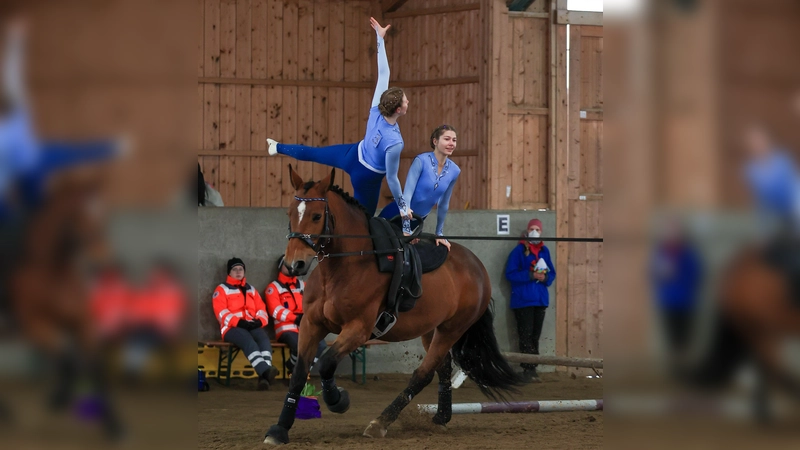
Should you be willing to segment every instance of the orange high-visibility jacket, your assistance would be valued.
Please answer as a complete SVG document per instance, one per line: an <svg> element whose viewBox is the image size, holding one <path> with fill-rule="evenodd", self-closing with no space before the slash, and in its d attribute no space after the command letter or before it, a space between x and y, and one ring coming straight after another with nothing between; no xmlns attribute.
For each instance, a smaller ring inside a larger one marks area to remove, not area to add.
<svg viewBox="0 0 800 450"><path fill-rule="evenodd" d="M278 279L266 287L265 294L269 313L274 320L274 325L277 339L285 332L289 331L298 332L298 327L294 323L297 314L303 314L303 300L304 282L296 277L291 277L279 272Z"/></svg>
<svg viewBox="0 0 800 450"><path fill-rule="evenodd" d="M228 276L225 283L219 285L215 290L212 298L214 311L221 328L221 334L223 338L228 330L237 326L240 320L252 320L257 319L262 322L262 326L266 326L268 322L265 305L258 292L243 279L240 281Z"/></svg>

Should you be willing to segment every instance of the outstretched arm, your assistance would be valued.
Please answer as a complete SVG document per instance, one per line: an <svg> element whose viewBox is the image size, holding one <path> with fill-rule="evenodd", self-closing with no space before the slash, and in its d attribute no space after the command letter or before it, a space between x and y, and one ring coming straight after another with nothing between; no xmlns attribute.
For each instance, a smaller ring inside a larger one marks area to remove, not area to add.
<svg viewBox="0 0 800 450"><path fill-rule="evenodd" d="M437 211L437 219L436 236L443 236L443 228L445 220L447 214L452 193L456 182L458 177L454 178L443 195L438 204Z"/></svg>
<svg viewBox="0 0 800 450"><path fill-rule="evenodd" d="M390 76L390 71L384 43L384 37L387 30L392 26L381 27L377 20L371 17L370 20L371 26L375 29L377 37L377 50L378 72L378 79L371 106L374 107L379 104L381 95L387 90Z"/></svg>
<svg viewBox="0 0 800 450"><path fill-rule="evenodd" d="M405 187L403 191L403 197L410 203L416 189L422 170L422 163L419 158L415 158L409 170L406 181ZM403 232L410 235L412 231L410 225L411 221L410 217L402 220L402 224Z"/></svg>
<svg viewBox="0 0 800 450"><path fill-rule="evenodd" d="M399 208L401 216L406 217L410 216L410 210L403 196L398 176L400 157L403 147L403 143L398 143L387 148L385 157L386 169L386 180L393 197Z"/></svg>
<svg viewBox="0 0 800 450"><path fill-rule="evenodd" d="M3 88L4 92L14 107L21 107L25 105L24 67L25 36L26 32L24 23L20 21L9 24L6 36L6 45L3 66Z"/></svg>

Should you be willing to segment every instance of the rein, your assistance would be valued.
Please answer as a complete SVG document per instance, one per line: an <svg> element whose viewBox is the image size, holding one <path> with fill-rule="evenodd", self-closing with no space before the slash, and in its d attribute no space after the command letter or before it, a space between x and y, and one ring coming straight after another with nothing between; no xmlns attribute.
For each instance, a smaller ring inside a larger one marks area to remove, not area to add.
<svg viewBox="0 0 800 450"><path fill-rule="evenodd" d="M331 224L335 224L335 218L330 212L328 204L328 199L325 197L302 198L295 195L295 200L306 202L321 201L325 203L325 214L323 230L322 234L308 234L292 232L291 227L291 220L289 221L288 228L287 240L294 239L300 239L315 251L317 261L321 262L327 258L353 256L395 254L404 253L403 247L390 250L366 250L350 252L332 253L325 252L325 246L330 244L332 237L349 237L372 238L372 235L339 235L331 234L332 228ZM409 241L418 237L421 232L422 227L418 227L410 236L404 236L400 237L401 241ZM312 239L317 239L316 243Z"/></svg>

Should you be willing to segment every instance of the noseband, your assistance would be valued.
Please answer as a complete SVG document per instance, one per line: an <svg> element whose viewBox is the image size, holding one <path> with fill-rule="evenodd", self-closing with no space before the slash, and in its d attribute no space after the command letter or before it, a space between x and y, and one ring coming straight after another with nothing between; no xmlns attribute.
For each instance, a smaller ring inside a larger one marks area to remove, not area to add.
<svg viewBox="0 0 800 450"><path fill-rule="evenodd" d="M311 239L312 234L307 234L292 232L291 227L291 219L288 225L289 234L287 235L287 239L291 239L295 238L301 240L315 251L319 257L321 253L323 260L325 256L323 250L330 242L332 238L318 238L316 243ZM331 226L333 222L333 217L329 210L327 198L323 197L317 198L303 198L296 196L294 198L301 202L306 202L321 201L325 203L324 224L322 235L331 235Z"/></svg>

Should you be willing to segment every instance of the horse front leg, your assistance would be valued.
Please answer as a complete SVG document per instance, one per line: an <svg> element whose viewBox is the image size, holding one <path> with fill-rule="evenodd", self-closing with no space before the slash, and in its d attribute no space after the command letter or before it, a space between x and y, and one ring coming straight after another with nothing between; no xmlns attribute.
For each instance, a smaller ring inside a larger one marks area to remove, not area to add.
<svg viewBox="0 0 800 450"><path fill-rule="evenodd" d="M298 360L290 379L289 388L278 422L270 427L265 436L264 444L279 445L289 443L288 433L293 425L299 397L307 381L308 374L316 354L319 342L328 334L328 330L304 317L298 336Z"/></svg>
<svg viewBox="0 0 800 450"><path fill-rule="evenodd" d="M350 402L348 392L335 384L335 371L342 359L363 344L369 338L369 332L367 326L355 322L343 329L332 346L319 360L319 371L321 378L323 399L328 409L332 412L342 414L349 409Z"/></svg>

